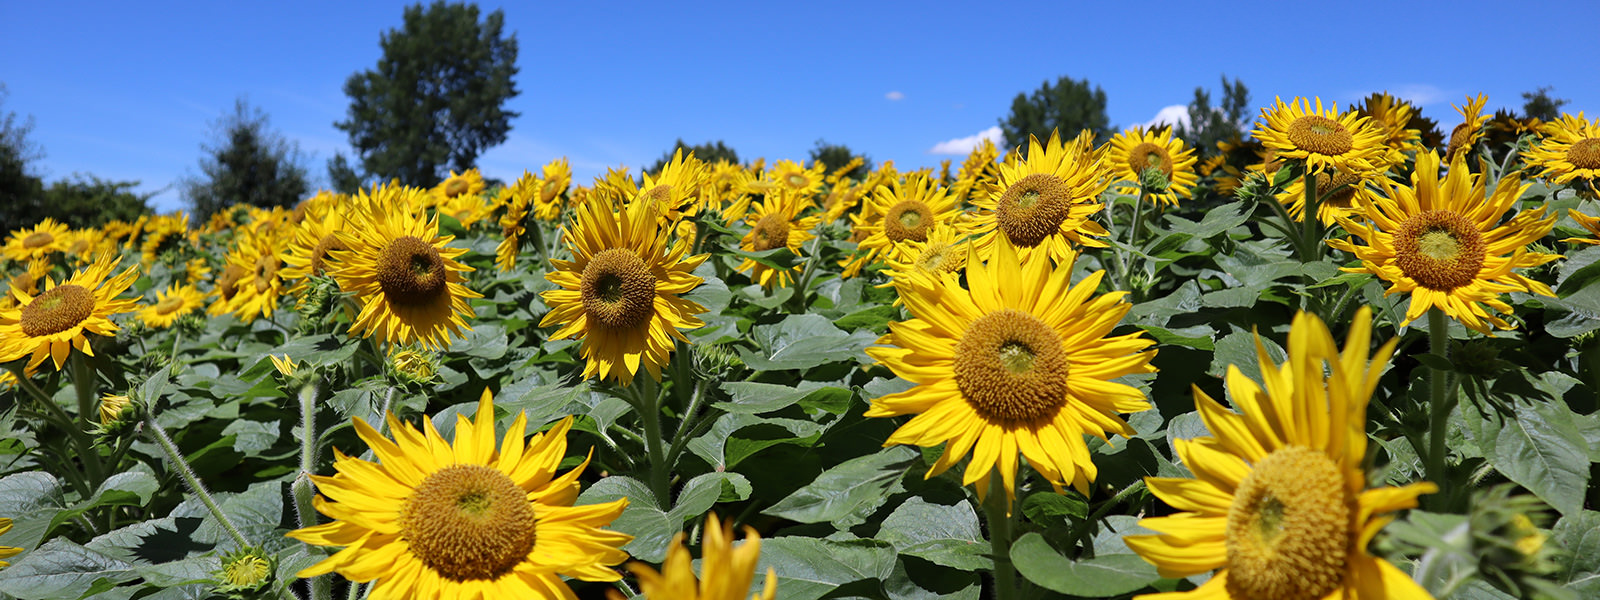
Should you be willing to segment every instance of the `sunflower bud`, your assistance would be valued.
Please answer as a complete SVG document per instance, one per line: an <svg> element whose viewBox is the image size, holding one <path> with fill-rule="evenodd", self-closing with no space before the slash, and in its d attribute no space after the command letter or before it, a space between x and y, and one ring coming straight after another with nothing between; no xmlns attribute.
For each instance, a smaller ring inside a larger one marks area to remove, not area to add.
<svg viewBox="0 0 1600 600"><path fill-rule="evenodd" d="M260 597L260 592L271 582L275 566L273 559L262 550L253 546L228 553L222 559L220 568L213 574L217 587L217 591L230 598L244 599Z"/></svg>
<svg viewBox="0 0 1600 600"><path fill-rule="evenodd" d="M1165 193L1168 189L1170 182L1168 178L1162 170L1158 167L1151 167L1143 170L1140 175L1139 184L1146 194L1158 194Z"/></svg>
<svg viewBox="0 0 1600 600"><path fill-rule="evenodd" d="M439 359L435 353L420 348L402 347L390 351L385 362L385 372L396 385L404 386L409 384L422 385L429 385L438 381Z"/></svg>

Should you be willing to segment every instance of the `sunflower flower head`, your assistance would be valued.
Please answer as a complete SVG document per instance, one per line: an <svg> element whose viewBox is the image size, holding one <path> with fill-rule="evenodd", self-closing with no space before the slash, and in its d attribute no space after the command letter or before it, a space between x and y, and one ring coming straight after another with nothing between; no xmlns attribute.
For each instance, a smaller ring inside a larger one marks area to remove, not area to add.
<svg viewBox="0 0 1600 600"><path fill-rule="evenodd" d="M1386 157L1388 150L1384 143L1385 131L1368 125L1370 120L1353 110L1340 112L1337 103L1326 109L1319 97L1311 101L1301 97L1286 105L1279 97L1271 109L1262 108L1262 118L1253 134L1261 140L1266 149L1275 151L1277 158L1303 161L1310 172L1320 172L1331 167L1347 172L1364 172L1387 169Z"/></svg>
<svg viewBox="0 0 1600 600"><path fill-rule="evenodd" d="M1108 234L1092 217L1105 207L1098 197L1109 185L1107 165L1093 148L1092 135L1086 131L1073 140L1064 143L1055 131L1045 143L1030 137L1025 159L1020 152L1013 152L1001 166L998 181L987 186L988 196L973 202L978 209L974 225L976 255L986 260L995 254L999 238L1004 237L1025 261L1040 252L1055 262L1072 262L1078 246L1106 247L1102 238Z"/></svg>
<svg viewBox="0 0 1600 600"><path fill-rule="evenodd" d="M1484 111L1487 101L1487 96L1481 93L1474 97L1468 97L1465 106L1452 105L1464 120L1450 132L1445 159L1452 164L1457 158L1463 158L1469 154L1474 146L1484 137L1484 128L1488 121Z"/></svg>
<svg viewBox="0 0 1600 600"><path fill-rule="evenodd" d="M1356 198L1366 222L1362 224L1344 216L1337 219L1353 237L1328 241L1330 246L1352 253L1362 262L1358 267L1346 267L1345 271L1370 273L1391 283L1386 294L1409 293L1405 324L1421 316L1433 306L1467 327L1488 335L1493 328L1510 329L1513 325L1483 309L1484 305L1503 315L1513 311L1500 297L1505 292L1522 291L1555 296L1548 286L1514 271L1554 261L1559 255L1529 251L1526 246L1550 233L1556 218L1544 216L1545 207L1523 211L1507 221L1502 219L1529 187L1512 174L1500 180L1492 194L1486 194L1486 177L1469 172L1463 155L1455 157L1446 176L1441 179L1438 155L1431 152L1420 154L1409 186L1382 179L1386 193L1374 199Z"/></svg>
<svg viewBox="0 0 1600 600"><path fill-rule="evenodd" d="M745 600L753 579L760 548L760 537L753 529L746 527L746 535L742 543L735 548L732 523L721 523L714 513L707 517L702 544L701 575L697 580L692 565L692 556L683 543L685 535L680 532L673 538L660 572L642 563L629 563L628 568L639 580L643 597L649 600ZM777 588L776 572L769 566L761 592L748 596L748 600L774 600ZM612 589L610 599L620 600L621 596Z"/></svg>
<svg viewBox="0 0 1600 600"><path fill-rule="evenodd" d="M28 356L27 371L32 372L48 359L58 371L74 349L93 356L89 334L100 336L112 335L121 328L109 318L115 314L130 312L137 308L135 299L118 299L119 295L130 287L138 276L137 267L131 267L115 275L111 275L121 257L108 253L58 284L41 286L44 290L36 296L12 289L17 306L0 312L0 364Z"/></svg>
<svg viewBox="0 0 1600 600"><path fill-rule="evenodd" d="M1129 547L1155 565L1163 576L1177 578L1215 571L1210 579L1195 590L1144 597L1225 598L1235 600L1306 600L1359 597L1426 600L1431 597L1398 568L1368 553L1369 542L1393 518L1384 514L1416 505L1417 496L1438 490L1432 482L1368 489L1363 464L1366 454L1365 409L1398 340L1389 340L1370 358L1371 311L1364 307L1357 314L1342 351L1322 321L1304 312L1296 316L1290 330L1287 362L1275 365L1258 339L1262 386L1231 364L1225 377L1229 395L1239 412L1232 412L1196 388L1193 395L1201 418L1214 435L1173 442L1179 457L1195 478L1145 478L1148 487L1160 499L1181 512L1172 516L1143 519L1141 525L1159 534L1124 538Z"/></svg>
<svg viewBox="0 0 1600 600"><path fill-rule="evenodd" d="M526 416L519 413L496 448L493 398L486 389L473 419L458 414L453 444L444 440L428 419L422 431L388 414L392 440L358 417L353 420L357 434L370 446L378 461L371 462L336 452L335 476L311 476L322 495L313 500L317 510L334 521L289 532L288 536L314 546L343 546L341 550L296 575L307 578L336 571L352 581L373 582L372 598L453 597L524 598L532 597L573 598L562 576L589 581L616 581L621 575L611 568L628 557L620 548L631 536L601 529L621 514L627 500L573 507L579 491L578 479L589 460L562 475L555 474L567 450L566 435L574 419L566 417L547 432L525 441Z"/></svg>
<svg viewBox="0 0 1600 600"><path fill-rule="evenodd" d="M31 228L23 228L12 232L3 249L5 257L20 262L43 258L59 252L64 252L68 249L66 244L70 229L67 226L51 218L47 218Z"/></svg>
<svg viewBox="0 0 1600 600"><path fill-rule="evenodd" d="M1118 414L1149 409L1143 391L1115 380L1127 375L1155 372L1149 362L1156 352L1145 350L1155 343L1139 334L1109 335L1131 308L1121 292L1093 296L1105 272L1097 272L1073 285L1070 262L1057 265L1041 255L1022 261L1008 241L1001 240L989 261L968 263L965 290L954 275L923 277L901 291L912 320L890 324L890 332L866 352L915 386L909 390L876 398L865 415L873 418L916 414L885 442L930 447L945 444L945 450L926 475L932 477L949 469L970 451L973 457L963 475L963 485L976 484L980 497L985 495L991 475L998 469L1011 506L1020 456L1058 490L1068 484L1086 493L1097 472L1082 436L1133 435L1134 431Z"/></svg>
<svg viewBox="0 0 1600 600"><path fill-rule="evenodd" d="M1198 181L1195 171L1196 158L1193 150L1180 139L1175 138L1171 127L1148 132L1142 127L1135 127L1117 134L1110 142L1107 158L1113 179L1139 185L1149 192L1151 201L1157 204L1176 205L1180 197L1187 197ZM1146 184L1145 179L1155 174L1161 176Z"/></svg>
<svg viewBox="0 0 1600 600"><path fill-rule="evenodd" d="M1540 176L1556 184L1563 184L1576 181L1587 183L1591 186L1600 179L1600 120L1589 121L1581 111L1577 116L1563 114L1560 119L1544 124L1542 139L1525 155L1530 167L1540 170Z"/></svg>
<svg viewBox="0 0 1600 600"><path fill-rule="evenodd" d="M248 547L232 551L222 557L219 569L213 575L219 592L230 598L248 598L257 597L254 593L271 583L276 564L272 557L260 548Z"/></svg>

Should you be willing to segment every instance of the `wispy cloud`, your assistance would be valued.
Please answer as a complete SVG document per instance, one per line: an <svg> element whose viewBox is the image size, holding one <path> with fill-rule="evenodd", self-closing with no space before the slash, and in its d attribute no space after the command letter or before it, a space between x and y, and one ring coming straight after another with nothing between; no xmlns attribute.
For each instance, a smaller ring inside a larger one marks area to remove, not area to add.
<svg viewBox="0 0 1600 600"><path fill-rule="evenodd" d="M936 144L928 150L928 154L945 155L967 155L979 146L984 139L988 139L998 145L1002 145L1002 135L1000 127L993 126L976 134L970 136L943 141Z"/></svg>
<svg viewBox="0 0 1600 600"><path fill-rule="evenodd" d="M891 101L899 101L905 99L905 94L899 91L891 91L885 94L885 98Z"/></svg>
<svg viewBox="0 0 1600 600"><path fill-rule="evenodd" d="M1427 105L1439 102L1447 98L1447 93L1435 86L1426 84L1409 84L1395 88L1391 93L1416 105Z"/></svg>
<svg viewBox="0 0 1600 600"><path fill-rule="evenodd" d="M1187 105L1170 105L1160 109L1154 117L1141 125L1146 129L1152 129L1162 124L1177 126L1188 128L1191 124Z"/></svg>

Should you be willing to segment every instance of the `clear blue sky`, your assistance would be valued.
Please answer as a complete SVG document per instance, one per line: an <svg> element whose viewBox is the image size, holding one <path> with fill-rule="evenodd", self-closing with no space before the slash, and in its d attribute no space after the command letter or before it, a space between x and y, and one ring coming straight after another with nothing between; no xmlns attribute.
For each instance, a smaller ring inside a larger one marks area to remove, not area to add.
<svg viewBox="0 0 1600 600"><path fill-rule="evenodd" d="M1600 3L1345 3L1048 2L1017 5L853 2L741 2L698 7L687 3L546 2L510 5L480 4L485 12L502 7L519 44L516 118L508 141L479 157L485 175L509 180L556 157L570 157L578 181L586 183L609 166L647 167L679 136L691 143L722 139L744 158L803 158L819 137L909 169L948 158L929 151L941 142L978 135L1007 113L1012 97L1062 75L1088 79L1106 90L1112 123L1124 127L1149 121L1164 107L1188 103L1196 85L1215 89L1221 74L1242 78L1258 108L1280 96L1317 95L1344 105L1381 89L1411 99L1447 130L1460 120L1449 106L1470 93L1488 93L1490 109L1521 106L1520 92L1551 85L1570 111L1600 111L1600 78L1594 74L1589 26L1600 20ZM139 180L163 212L182 206L174 181L195 172L211 126L241 96L270 115L271 125L310 156L309 170L322 183L326 160L349 143L332 124L346 115L345 79L377 65L380 33L401 24L403 2L168 2L0 2L0 79L11 93L1 108L36 120L30 139L46 152L35 168L48 182L79 172L120 180Z"/></svg>

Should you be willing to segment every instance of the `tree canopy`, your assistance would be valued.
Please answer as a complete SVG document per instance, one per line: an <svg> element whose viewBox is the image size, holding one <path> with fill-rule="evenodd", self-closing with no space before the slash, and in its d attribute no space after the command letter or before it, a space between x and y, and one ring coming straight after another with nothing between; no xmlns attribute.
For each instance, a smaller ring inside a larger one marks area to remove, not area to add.
<svg viewBox="0 0 1600 600"><path fill-rule="evenodd" d="M737 165L739 161L736 151L720 140L693 145L686 144L683 139L678 138L671 149L667 150L648 170L648 172L659 172L667 163L671 161L675 153L681 150L686 156L692 152L695 157L707 163L713 163L724 160Z"/></svg>
<svg viewBox="0 0 1600 600"><path fill-rule="evenodd" d="M1063 138L1073 138L1085 129L1092 131L1097 143L1108 141L1114 129L1108 120L1106 93L1098 86L1092 86L1088 80L1075 80L1068 76L1062 76L1053 84L1046 80L1040 88L1029 94L1019 93L1013 101L1009 115L999 121L1006 147L1015 148L1025 146L1031 134L1042 141L1048 138L1052 131L1059 131Z"/></svg>
<svg viewBox="0 0 1600 600"><path fill-rule="evenodd" d="M848 146L841 144L831 144L819 138L814 148L809 151L810 160L814 163L822 163L829 172L844 166L857 157L861 158L863 162L845 175L857 179L864 179L872 170L874 166L870 158L852 152Z"/></svg>
<svg viewBox="0 0 1600 600"><path fill-rule="evenodd" d="M213 142L201 145L204 152L200 160L201 176L187 178L181 185L181 191L197 219L204 220L214 213L234 204L245 203L262 207L292 207L308 194L310 186L304 160L298 148L269 127L268 117L259 109L251 109L243 99L237 101L233 112L213 123Z"/></svg>
<svg viewBox="0 0 1600 600"><path fill-rule="evenodd" d="M1222 99L1216 107L1211 104L1211 92L1197 85L1194 92L1194 100L1188 105L1189 125L1176 127L1176 135L1197 151L1200 156L1209 156L1218 153L1217 142L1233 139L1242 139L1251 127L1252 116L1249 91L1239 78L1234 78L1231 83L1224 74L1221 79Z"/></svg>
<svg viewBox="0 0 1600 600"><path fill-rule="evenodd" d="M1552 98L1549 94L1554 88L1550 86L1543 86L1532 92L1523 92L1521 95L1524 100L1523 113L1524 117L1531 117L1546 122L1560 119L1561 108L1571 102L1566 99Z"/></svg>
<svg viewBox="0 0 1600 600"><path fill-rule="evenodd" d="M383 55L375 69L356 73L348 79L343 89L351 100L346 119L334 125L347 133L365 173L382 180L396 178L414 185L430 186L444 180L448 170L468 171L484 150L504 142L511 127L510 120L520 115L504 108L506 102L520 93L515 86L517 47L516 34L503 34L504 14L496 9L480 21L476 4L449 4L439 1L426 8L420 4L405 8L402 27L381 35Z"/></svg>

